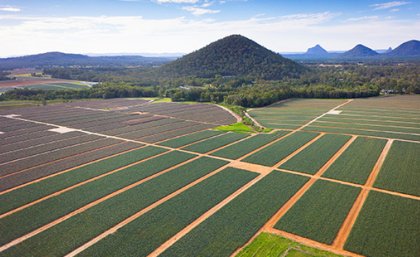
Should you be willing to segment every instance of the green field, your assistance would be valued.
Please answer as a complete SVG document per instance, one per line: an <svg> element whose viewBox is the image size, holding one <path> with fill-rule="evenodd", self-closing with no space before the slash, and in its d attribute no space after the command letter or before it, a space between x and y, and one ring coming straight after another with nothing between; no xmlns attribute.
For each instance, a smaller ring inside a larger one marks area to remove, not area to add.
<svg viewBox="0 0 420 257"><path fill-rule="evenodd" d="M73 185L100 175L105 173L158 154L166 151L163 149L152 147L147 147L137 150L131 151L127 153L119 155L115 157L87 165L73 170L44 180L10 192L2 195L0 195L0 213L6 212L33 201Z"/></svg>
<svg viewBox="0 0 420 257"><path fill-rule="evenodd" d="M171 171L135 187L109 199L77 215L30 239L19 245L8 250L4 256L21 256L26 252L28 248L33 249L30 256L62 256L114 225L130 216L165 196L224 165L227 162L206 158L201 158ZM245 181L239 176L236 181L230 182L233 185L241 184Z"/></svg>
<svg viewBox="0 0 420 257"><path fill-rule="evenodd" d="M293 134L251 155L244 159L245 162L248 162L268 166L273 166L286 157L292 153L317 136L319 134L313 133L301 132L297 132Z"/></svg>
<svg viewBox="0 0 420 257"><path fill-rule="evenodd" d="M24 88L33 89L53 90L58 90L77 89L86 89L90 87L87 85L82 84L78 83L49 83L47 84L39 84L27 86L24 86Z"/></svg>
<svg viewBox="0 0 420 257"><path fill-rule="evenodd" d="M259 134L227 147L213 153L212 155L232 159L236 159L263 146L276 139L288 133L284 131L279 131L271 134Z"/></svg>
<svg viewBox="0 0 420 257"><path fill-rule="evenodd" d="M386 143L386 140L368 138L358 137L346 150L327 170L322 176L343 181L351 182L359 184L364 184L366 181L379 157Z"/></svg>
<svg viewBox="0 0 420 257"><path fill-rule="evenodd" d="M188 225L213 206L231 194L244 184L257 176L258 174L231 168L227 168L221 172L209 178L172 199L157 207L118 231L118 232L108 237L81 254L80 256L122 256L126 255L135 256L146 256L183 228Z"/></svg>
<svg viewBox="0 0 420 257"><path fill-rule="evenodd" d="M271 256L292 257L340 257L342 256L325 251L310 247L300 244L288 239L275 235L267 233L262 233L253 240L251 244L247 245L236 257L267 257Z"/></svg>
<svg viewBox="0 0 420 257"><path fill-rule="evenodd" d="M314 174L350 139L350 137L348 136L328 134L323 136L319 139L310 145L301 152L280 166L280 168L289 170L305 172L305 173Z"/></svg>
<svg viewBox="0 0 420 257"><path fill-rule="evenodd" d="M188 135L173 139L160 143L160 145L176 148L180 147L205 139L215 136L223 134L222 132L211 130L206 130L204 131L203 131Z"/></svg>
<svg viewBox="0 0 420 257"><path fill-rule="evenodd" d="M227 133L225 134L214 138L210 138L206 140L190 145L182 149L186 150L199 153L206 153L210 151L231 143L244 138L248 136L247 134L233 133Z"/></svg>
<svg viewBox="0 0 420 257"><path fill-rule="evenodd" d="M404 193L420 196L420 188L419 184L420 178L420 144L406 142L394 141L392 146L374 184L375 187L381 188Z"/></svg>
<svg viewBox="0 0 420 257"><path fill-rule="evenodd" d="M0 243L4 244L58 218L87 204L92 201L104 196L133 183L137 181L164 170L193 157L193 155L180 152L171 152L162 156L143 162L107 176L64 193L56 197L51 198L6 217L0 220L0 227L2 231L0 239Z"/></svg>
<svg viewBox="0 0 420 257"><path fill-rule="evenodd" d="M345 249L354 252L373 257L394 257L398 256L411 257L418 257L420 252L420 246L419 242L420 236L420 201L400 197L371 191L345 245Z"/></svg>
<svg viewBox="0 0 420 257"><path fill-rule="evenodd" d="M302 197L283 217L275 226L275 228L323 243L331 244L335 238L342 224L360 191L359 188L326 181L318 180Z"/></svg>
<svg viewBox="0 0 420 257"><path fill-rule="evenodd" d="M233 253L236 249L246 243L257 231L308 179L303 177L274 171L239 196L212 216L206 220L160 255L164 257L183 256L228 256Z"/></svg>

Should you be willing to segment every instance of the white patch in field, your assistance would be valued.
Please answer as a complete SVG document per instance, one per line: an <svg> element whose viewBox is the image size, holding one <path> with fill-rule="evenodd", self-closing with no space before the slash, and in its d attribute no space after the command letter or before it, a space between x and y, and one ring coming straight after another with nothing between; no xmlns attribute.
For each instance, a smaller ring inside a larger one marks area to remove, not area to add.
<svg viewBox="0 0 420 257"><path fill-rule="evenodd" d="M54 132L62 134L70 132L73 132L77 130L75 129L64 127L59 127L57 128L49 129L48 131Z"/></svg>
<svg viewBox="0 0 420 257"><path fill-rule="evenodd" d="M8 114L10 115L6 115L3 117L9 118L13 118L21 116L22 115L14 114Z"/></svg>
<svg viewBox="0 0 420 257"><path fill-rule="evenodd" d="M327 113L327 114L338 115L343 111L337 110L332 110L328 112Z"/></svg>
<svg viewBox="0 0 420 257"><path fill-rule="evenodd" d="M3 134L5 133L0 131L0 135Z"/></svg>

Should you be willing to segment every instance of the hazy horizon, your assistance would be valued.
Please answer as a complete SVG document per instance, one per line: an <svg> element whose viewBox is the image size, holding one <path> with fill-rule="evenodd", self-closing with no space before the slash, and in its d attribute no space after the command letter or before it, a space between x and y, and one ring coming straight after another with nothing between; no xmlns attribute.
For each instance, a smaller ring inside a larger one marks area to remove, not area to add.
<svg viewBox="0 0 420 257"><path fill-rule="evenodd" d="M351 49L358 43L373 49L381 49L394 48L406 41L420 38L420 3L407 1L380 1L374 0L345 2L341 1L296 1L218 0L81 0L65 1L51 0L39 1L17 0L5 0L0 2L0 57L20 56L55 51L86 54L129 53L189 53L223 37L233 34L241 34L276 52L283 53L303 52L317 44L332 52Z"/></svg>

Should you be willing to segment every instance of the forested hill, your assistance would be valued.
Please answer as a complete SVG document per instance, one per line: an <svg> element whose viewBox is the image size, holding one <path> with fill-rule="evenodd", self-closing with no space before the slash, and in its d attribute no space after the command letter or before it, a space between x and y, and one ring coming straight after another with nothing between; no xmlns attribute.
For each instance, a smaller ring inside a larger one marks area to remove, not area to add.
<svg viewBox="0 0 420 257"><path fill-rule="evenodd" d="M181 77L185 76L208 77L214 77L215 75L228 76L241 76L266 79L271 80L276 80L288 77L295 77L302 73L305 69L302 65L298 64L291 60L283 57L247 38L240 35L232 35L212 43L205 47L159 68L158 73L167 77Z"/></svg>

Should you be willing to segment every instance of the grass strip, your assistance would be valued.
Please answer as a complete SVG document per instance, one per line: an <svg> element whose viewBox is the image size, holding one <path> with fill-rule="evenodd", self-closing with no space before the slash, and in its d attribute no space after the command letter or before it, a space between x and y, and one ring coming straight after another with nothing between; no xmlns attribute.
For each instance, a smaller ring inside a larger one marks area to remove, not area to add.
<svg viewBox="0 0 420 257"><path fill-rule="evenodd" d="M327 134L322 137L313 143L298 154L280 166L280 168L314 174L350 139L350 136L337 135L331 134Z"/></svg>
<svg viewBox="0 0 420 257"><path fill-rule="evenodd" d="M275 226L275 228L282 230L324 243L331 244L335 238L340 228L360 191L359 188L344 185L327 181L318 180L302 197L283 217Z"/></svg>
<svg viewBox="0 0 420 257"><path fill-rule="evenodd" d="M162 253L161 257L188 256L229 256L239 247L246 243L268 220L307 180L307 178L295 175L278 172L274 171L240 195L182 238L166 251Z"/></svg>
<svg viewBox="0 0 420 257"><path fill-rule="evenodd" d="M87 184L64 193L56 197L51 198L18 212L4 218L0 220L0 228L2 232L0 238L0 244L4 244L50 222L95 200L131 184L189 159L195 155L179 152L171 152L157 158L146 161Z"/></svg>

